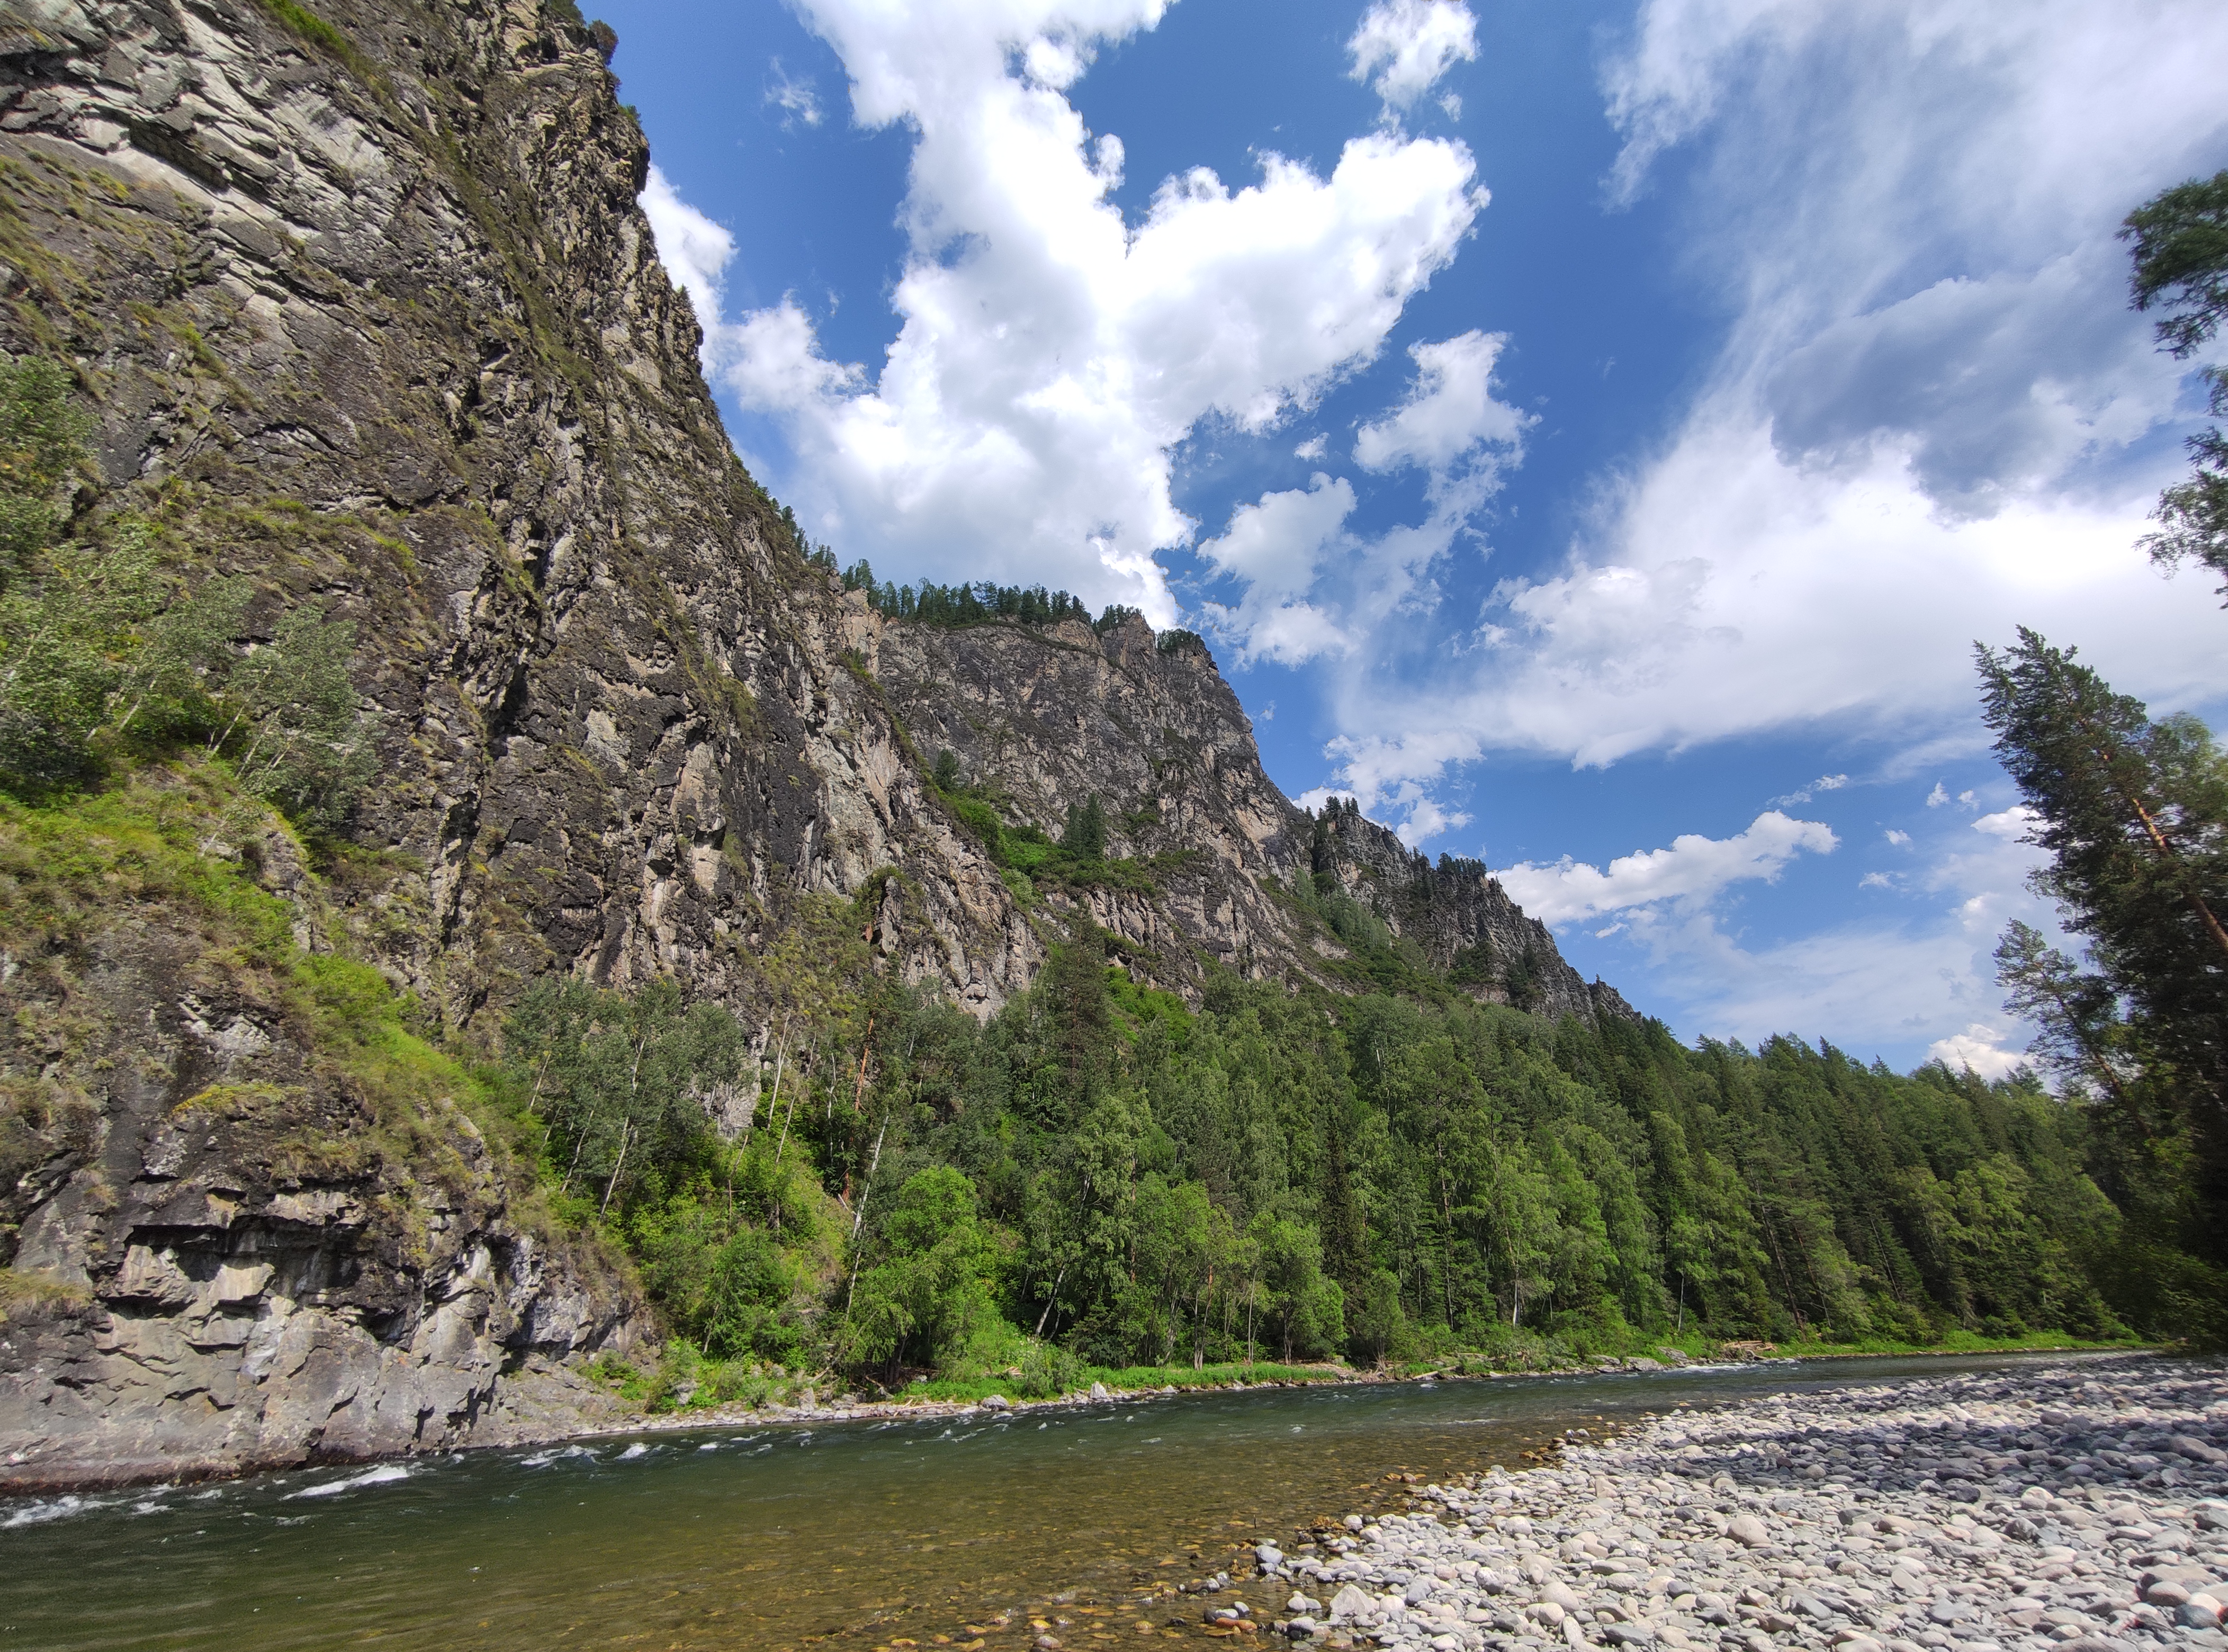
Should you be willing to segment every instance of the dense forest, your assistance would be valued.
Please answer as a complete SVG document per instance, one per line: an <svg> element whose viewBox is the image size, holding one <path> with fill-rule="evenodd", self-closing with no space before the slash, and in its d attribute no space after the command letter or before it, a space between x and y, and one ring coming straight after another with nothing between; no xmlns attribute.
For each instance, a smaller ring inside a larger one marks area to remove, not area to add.
<svg viewBox="0 0 2228 1652"><path fill-rule="evenodd" d="M2138 1196L2116 1207L2094 1175L2137 1175L2088 1117L2025 1076L1993 1085L1934 1066L1906 1078L1796 1041L1682 1047L1660 1024L1558 1025L1500 1006L1323 994L1220 976L1198 1010L1135 984L1088 934L1061 948L1035 988L985 1025L868 973L816 976L778 1034L746 1124L727 1138L706 1127L704 1098L738 1085L741 1043L725 1015L571 985L539 988L512 1019L505 1071L575 1213L623 1234L690 1351L714 1361L832 1363L887 1386L911 1373L1020 1371L1051 1384L1065 1362L1118 1367L1476 1354L1520 1366L1649 1345L1687 1332L1815 1343L1937 1343L1958 1333L2101 1336L2188 1322L2214 1281L2191 1275ZM841 967L849 914L829 910L812 953Z"/></svg>

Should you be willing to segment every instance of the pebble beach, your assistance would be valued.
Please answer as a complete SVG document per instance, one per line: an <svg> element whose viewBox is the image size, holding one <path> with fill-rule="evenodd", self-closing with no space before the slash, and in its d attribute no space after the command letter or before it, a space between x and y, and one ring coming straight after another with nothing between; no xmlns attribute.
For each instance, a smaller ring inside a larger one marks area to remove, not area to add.
<svg viewBox="0 0 2228 1652"><path fill-rule="evenodd" d="M1777 1396L1661 1415L1612 1439L1572 1430L1552 1464L1420 1488L1407 1514L1328 1518L1290 1553L1263 1544L1253 1578L1207 1580L1198 1600L1207 1630L1234 1637L1273 1631L1300 1643L1476 1652L1579 1652L1585 1648L1664 1648L1672 1652L2228 1652L2228 1366L2133 1356Z"/></svg>

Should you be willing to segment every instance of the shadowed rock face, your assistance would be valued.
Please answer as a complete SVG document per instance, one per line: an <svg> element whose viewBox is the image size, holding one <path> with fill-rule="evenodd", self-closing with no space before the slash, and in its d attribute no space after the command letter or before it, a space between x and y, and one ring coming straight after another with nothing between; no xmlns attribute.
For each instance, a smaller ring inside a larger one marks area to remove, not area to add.
<svg viewBox="0 0 2228 1652"><path fill-rule="evenodd" d="M1420 869L1384 829L1349 817L1322 829L1266 778L1242 709L1201 649L1164 650L1144 624L941 631L887 624L800 558L794 532L730 451L696 362L701 335L636 206L648 152L595 37L547 0L320 0L330 29L294 33L259 0L27 0L0 17L0 348L71 359L99 419L87 512L144 515L181 574L250 577L249 642L304 605L356 624L355 684L379 720L379 767L339 866L313 876L279 835L246 843L187 777L155 801L289 908L295 946L372 963L441 1035L485 1041L524 982L567 970L623 987L667 971L759 1026L771 994L758 960L808 901L881 893L858 920L887 968L987 1015L1022 988L1077 918L1112 932L1140 975L1192 992L1212 961L1253 976L1335 977L1343 947L1286 889L1323 868L1437 965L1488 941L1479 992L1529 947L1539 1008L1623 1011L1613 994L1585 988L1482 873ZM321 1023L179 892L139 888L81 912L67 932L9 933L0 997L19 1034L0 1078L39 1090L0 1148L0 1258L14 1265L0 1323L0 1483L206 1470L560 1431L596 1404L567 1363L635 1335L643 1319L629 1289L594 1252L535 1238L511 1175L437 1091L376 1095L319 1046ZM1048 828L1094 791L1110 812L1113 852L1152 861L1143 885L1047 891L1026 906L922 772L944 746Z"/></svg>

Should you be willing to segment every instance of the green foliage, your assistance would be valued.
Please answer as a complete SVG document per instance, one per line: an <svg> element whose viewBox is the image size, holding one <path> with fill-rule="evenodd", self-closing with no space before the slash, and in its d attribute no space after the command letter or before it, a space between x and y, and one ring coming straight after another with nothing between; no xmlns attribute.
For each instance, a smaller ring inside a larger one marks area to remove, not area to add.
<svg viewBox="0 0 2228 1652"><path fill-rule="evenodd" d="M62 364L45 358L27 356L12 362L0 357L0 580L13 581L24 560L47 547L57 538L66 520L64 488L80 462L88 422L74 400L74 381Z"/></svg>
<svg viewBox="0 0 2228 1652"><path fill-rule="evenodd" d="M2228 170L2208 179L2192 179L2167 189L2128 215L2119 235L2133 243L2132 295L2136 309L2148 310L2161 303L2178 311L2156 325L2161 343L2184 359L2212 337L2228 312Z"/></svg>
<svg viewBox="0 0 2228 1652"><path fill-rule="evenodd" d="M2156 515L2162 527L2142 540L2142 546L2159 566L2170 568L2193 560L2223 575L2223 600L2228 600L2228 439L2217 425L2189 439L2187 445L2195 461L2191 477L2162 490ZM2212 381L2208 408L2214 418L2228 418L2228 380L2217 367L2206 369Z"/></svg>
<svg viewBox="0 0 2228 1652"><path fill-rule="evenodd" d="M790 1249L768 1228L741 1226L723 1219L716 1200L676 1200L638 1212L626 1230L631 1247L640 1259L643 1282L661 1303L673 1325L710 1358L757 1358L784 1367L800 1359L807 1345L809 1297L800 1301L800 1289L810 1283L793 1249L799 1236L792 1221Z"/></svg>
<svg viewBox="0 0 2228 1652"><path fill-rule="evenodd" d="M2228 764L2203 726L2186 715L2152 720L2141 702L2115 692L2094 672L2026 629L2012 650L1980 650L1985 717L1999 736L1995 750L2037 816L2031 837L2052 856L2034 885L2058 902L2068 928L2090 938L2084 970L2014 928L1998 958L2015 1001L2046 1028L2044 1056L2061 1076L2104 1098L2140 1135L2154 1135L2163 1127L2187 1132L2204 1165L2212 1216L2190 1248L2228 1263L2218 1219L2228 1214L2228 932L2219 915L2228 912Z"/></svg>
<svg viewBox="0 0 2228 1652"><path fill-rule="evenodd" d="M231 753L243 784L314 829L333 830L343 823L374 768L368 717L361 713L348 668L355 639L353 622L327 620L317 607L290 610L279 621L272 641L227 668L208 693L214 717L230 716L211 740L211 748ZM189 622L186 644L222 628L221 615ZM223 603L227 593L217 592L211 605Z"/></svg>
<svg viewBox="0 0 2228 1652"><path fill-rule="evenodd" d="M947 1165L919 1170L906 1181L882 1223L872 1252L875 1260L857 1275L855 1288L848 1290L837 1347L847 1364L897 1368L910 1354L914 1363L934 1365L964 1347L978 1325L996 1317L991 1285L996 1251L978 1221L974 1186L964 1175Z"/></svg>
<svg viewBox="0 0 2228 1652"><path fill-rule="evenodd" d="M996 807L979 798L952 795L947 799L954 811L985 846L994 861L1001 865L1009 864L1005 850L1005 829Z"/></svg>
<svg viewBox="0 0 2228 1652"><path fill-rule="evenodd" d="M1081 807L1069 807L1066 826L1058 846L1073 859L1085 863L1104 860L1107 829L1106 818L1098 794L1092 791Z"/></svg>
<svg viewBox="0 0 2228 1652"><path fill-rule="evenodd" d="M1348 950L1350 957L1329 966L1358 987L1401 994L1430 1002L1444 1002L1451 996L1448 987L1489 978L1478 967L1479 952L1475 949L1457 961L1457 971L1443 976L1431 969L1420 947L1406 937L1395 937L1383 918L1347 892L1328 864L1309 874L1296 876L1290 893L1297 904L1316 913Z"/></svg>
<svg viewBox="0 0 2228 1652"><path fill-rule="evenodd" d="M526 1085L527 1109L543 1122L548 1163L557 1175L559 1194L594 1190L599 1218L617 1202L623 1215L698 1164L706 1147L707 1111L720 1107L739 1080L743 1046L742 1031L732 1015L713 1004L688 1005L670 977L660 977L631 995L609 991L575 978L540 983L522 998L505 1024L505 1053L515 1075Z"/></svg>
<svg viewBox="0 0 2228 1652"><path fill-rule="evenodd" d="M355 629L307 606L282 612L269 643L241 651L236 645L254 592L248 580L210 577L189 594L159 567L153 528L134 515L114 516L82 538L63 539L60 489L84 464L86 421L70 400L71 380L56 364L29 358L0 365L0 786L25 797L97 784L116 756L155 756L193 740L232 760L242 785L316 833L339 829L371 772L370 727L348 675Z"/></svg>
<svg viewBox="0 0 2228 1652"><path fill-rule="evenodd" d="M892 1390L948 1396L1055 1393L1088 1371L1347 1358L1548 1368L1589 1354L1741 1335L1821 1348L2032 1341L2176 1330L2209 1280L2159 1226L2103 1189L2135 1172L2098 1160L2087 1113L2020 1077L1991 1085L1935 1066L1904 1078L1794 1041L1683 1049L1658 1027L1545 1023L1501 1007L1379 996L1341 1000L1217 975L1196 1012L1112 967L1092 933L1056 950L1036 984L985 1025L860 969L785 1049L784 1093L739 1142L720 1142L701 1102L677 1108L676 1149L614 1199L623 1234L692 1361L835 1366ZM572 1117L538 1076L560 1041L522 1028L512 1082L536 1109ZM547 1024L553 993L596 999L586 1020L639 1028L641 1012L575 985L527 1000ZM546 1160L557 1181L581 1132L559 1121ZM548 1071L595 1065L557 1053Z"/></svg>
<svg viewBox="0 0 2228 1652"><path fill-rule="evenodd" d="M1079 599L1065 591L1048 591L1045 586L1002 586L988 581L944 586L925 579L912 586L877 581L869 564L862 560L844 569L841 576L845 591L864 591L871 605L887 618L954 628L1006 620L1030 625L1047 625L1072 618L1090 623L1089 612Z"/></svg>
<svg viewBox="0 0 2228 1652"><path fill-rule="evenodd" d="M955 792L960 788L962 778L959 762L956 755L948 747L938 750L932 772L932 782L940 791Z"/></svg>
<svg viewBox="0 0 2228 1652"><path fill-rule="evenodd" d="M2212 338L2228 312L2228 170L2208 179L2193 179L2163 191L2128 216L2120 233L2133 243L2132 297L2138 310L2162 306L2172 311L2155 324L2161 348L2185 360ZM2224 575L2223 595L2228 598L2228 438L2218 424L2188 439L2193 466L2190 478L2163 491L2157 515L2162 527L2142 541L2154 560L2168 568L2192 559ZM2209 411L2215 419L2228 418L2228 376L2217 363L2201 370L2209 385Z"/></svg>
<svg viewBox="0 0 2228 1652"><path fill-rule="evenodd" d="M1995 954L2009 1005L2040 1028L2033 1053L2086 1114L2089 1157L2114 1217L2094 1264L2116 1302L2137 1318L2207 1343L2228 1340L2228 764L2203 726L2186 715L2156 720L2065 651L2023 629L2014 649L1980 651L1985 717L1998 733L1997 752L2035 813L2031 836L2052 857L2033 881L2058 903L2066 927L2089 939L2080 961L2052 949L2030 925L2013 924Z"/></svg>
<svg viewBox="0 0 2228 1652"><path fill-rule="evenodd" d="M277 22L298 38L344 61L353 61L354 48L338 30L298 0L258 0L263 10Z"/></svg>
<svg viewBox="0 0 2228 1652"><path fill-rule="evenodd" d="M1114 887L1149 894L1158 890L1158 874L1182 864L1188 856L1179 854L1143 860L1130 857L1110 858L1105 855L1109 827L1103 804L1094 793L1080 806L1071 806L1061 837L1056 842L1034 825L1006 823L996 805L980 792L957 788L957 759L952 765L954 784L936 781L944 803L982 842L995 864L1003 869L1009 887L1028 904L1038 882Z"/></svg>
<svg viewBox="0 0 2228 1652"><path fill-rule="evenodd" d="M48 546L18 561L0 599L0 782L22 796L89 783L99 772L93 742L138 646L141 628L156 615L164 592L144 539L135 536L111 548L73 542Z"/></svg>

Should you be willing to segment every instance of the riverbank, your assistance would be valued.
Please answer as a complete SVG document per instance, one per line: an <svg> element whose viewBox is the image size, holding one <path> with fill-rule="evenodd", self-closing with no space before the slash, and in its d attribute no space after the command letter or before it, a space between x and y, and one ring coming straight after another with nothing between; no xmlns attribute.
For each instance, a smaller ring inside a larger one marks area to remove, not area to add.
<svg viewBox="0 0 2228 1652"><path fill-rule="evenodd" d="M871 1400L848 1392L830 1373L774 1375L755 1381L756 1398L707 1402L714 1390L675 1387L672 1373L606 1363L546 1373L553 1393L543 1404L526 1405L515 1393L509 1413L488 1420L476 1439L439 1450L502 1450L617 1437L733 1427L811 1429L845 1423L967 1419L991 1412L1057 1412L1112 1401L1272 1387L1375 1386L1427 1381L1600 1375L1743 1363L1886 1357L1967 1357L2043 1352L2090 1353L2124 1350L2127 1345L2070 1342L2063 1339L1986 1340L1966 1335L1954 1346L1776 1348L1766 1343L1719 1343L1693 1336L1636 1352L1540 1363L1502 1361L1475 1352L1452 1353L1367 1371L1338 1363L1085 1369L1082 1384L1054 1397L1023 1397L1000 1376L940 1380ZM326 1450L187 1460L157 1450L93 1462L71 1457L58 1441L41 1437L27 1449L0 1455L0 1500L151 1485L219 1482L313 1466L408 1461L418 1453L361 1454Z"/></svg>
<svg viewBox="0 0 2228 1652"><path fill-rule="evenodd" d="M1859 1345L1722 1341L1694 1336L1613 1354L1513 1358L1474 1351L1457 1351L1362 1370L1335 1361L1290 1366L1266 1361L1192 1367L1085 1368L1076 1385L1056 1396L1022 1396L1005 1376L925 1380L873 1400L849 1393L829 1373L771 1381L754 1377L750 1399L720 1399L714 1382L699 1380L702 1362L678 1373L613 1364L601 1368L600 1380L631 1411L582 1432L582 1437L730 1425L971 1416L979 1409L1020 1410L1213 1391L1238 1392L1264 1386L1369 1386L1401 1382L1642 1373L1724 1364L1873 1358L1954 1358L2016 1354L2083 1354L2149 1352L2143 1344L2088 1341L2035 1333L2019 1339L1990 1339L1961 1332L1952 1340L1930 1346L1879 1341Z"/></svg>
<svg viewBox="0 0 2228 1652"><path fill-rule="evenodd" d="M1668 1649L1670 1652L2147 1652L2161 1646L2228 1652L2219 1612L2228 1599L2228 1365L2141 1359L1943 1377L1680 1409L1607 1443L1571 1437L1555 1465L1423 1489L1414 1513L1329 1522L1290 1557L1264 1546L1259 1578L1207 1595L1183 1620L1233 1636L1260 1623L1303 1642L1467 1652L1577 1652L1586 1647Z"/></svg>

